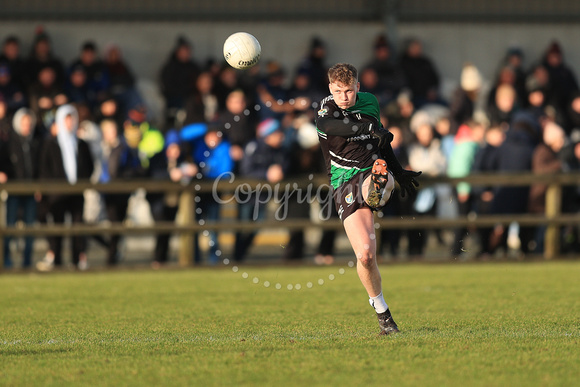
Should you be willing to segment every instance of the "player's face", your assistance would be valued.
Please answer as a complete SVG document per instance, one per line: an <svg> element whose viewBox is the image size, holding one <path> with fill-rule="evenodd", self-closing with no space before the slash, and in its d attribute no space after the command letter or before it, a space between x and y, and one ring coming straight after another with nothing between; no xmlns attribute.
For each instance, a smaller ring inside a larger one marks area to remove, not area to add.
<svg viewBox="0 0 580 387"><path fill-rule="evenodd" d="M349 85L345 85L339 82L334 82L329 84L329 88L332 95L336 104L342 109L347 109L355 105L357 92L358 92L360 87L360 83L354 82Z"/></svg>

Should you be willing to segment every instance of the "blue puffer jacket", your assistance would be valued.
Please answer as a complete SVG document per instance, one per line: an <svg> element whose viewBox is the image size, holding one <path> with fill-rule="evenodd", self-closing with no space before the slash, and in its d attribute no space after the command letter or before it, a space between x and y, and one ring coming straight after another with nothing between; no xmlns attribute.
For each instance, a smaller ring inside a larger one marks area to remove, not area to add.
<svg viewBox="0 0 580 387"><path fill-rule="evenodd" d="M212 149L207 146L202 137L194 143L193 157L195 162L199 167L203 177L213 179L227 172L232 172L234 164L230 154L230 143L226 140L224 140L214 148Z"/></svg>

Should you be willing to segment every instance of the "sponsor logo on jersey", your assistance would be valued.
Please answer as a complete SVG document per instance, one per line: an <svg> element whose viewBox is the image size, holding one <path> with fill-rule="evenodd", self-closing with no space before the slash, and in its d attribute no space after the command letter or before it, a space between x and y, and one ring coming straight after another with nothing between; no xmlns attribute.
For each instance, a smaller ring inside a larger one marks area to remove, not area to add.
<svg viewBox="0 0 580 387"><path fill-rule="evenodd" d="M318 111L318 115L319 117L323 117L327 115L328 114L328 110L325 106L324 108L322 108Z"/></svg>
<svg viewBox="0 0 580 387"><path fill-rule="evenodd" d="M346 203L350 206L354 201L353 193L352 192L350 193L344 197L346 198L344 199Z"/></svg>
<svg viewBox="0 0 580 387"><path fill-rule="evenodd" d="M365 141L370 139L373 137L369 134L365 134L357 136L347 138L348 143L349 142L356 141Z"/></svg>

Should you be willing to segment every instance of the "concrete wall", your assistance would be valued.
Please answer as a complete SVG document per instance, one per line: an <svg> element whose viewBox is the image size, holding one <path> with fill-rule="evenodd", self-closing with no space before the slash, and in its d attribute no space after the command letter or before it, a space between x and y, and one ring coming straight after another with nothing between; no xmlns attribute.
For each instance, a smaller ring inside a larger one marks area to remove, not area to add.
<svg viewBox="0 0 580 387"><path fill-rule="evenodd" d="M109 23L101 22L50 22L43 25L53 39L56 54L67 63L77 56L80 45L87 39L93 39L102 48L109 43L114 42L120 45L128 62L138 77L150 84L157 82L158 72L169 54L178 35L183 34L195 43L195 57L204 60L209 57L222 58L222 43L228 35L237 31L249 31L260 40L263 49L262 60L276 59L283 63L287 70L292 71L306 52L310 38L316 34L328 43L328 64L340 61L348 61L356 65L362 65L370 58L372 42L376 35L384 30L384 25L377 23L357 23L331 22L309 23L227 23L223 22L201 23L152 23L130 22ZM567 63L580 75L580 24L487 24L437 23L417 24L399 24L399 39L414 36L423 40L426 53L431 56L445 81L445 89L449 90L456 84L462 64L467 60L475 63L487 79L493 79L498 63L510 45L517 44L525 51L527 66L538 58L553 39L559 40L563 47ZM17 34L21 39L26 53L28 53L34 30L38 23L10 22L0 24L0 40L4 39L8 34Z"/></svg>

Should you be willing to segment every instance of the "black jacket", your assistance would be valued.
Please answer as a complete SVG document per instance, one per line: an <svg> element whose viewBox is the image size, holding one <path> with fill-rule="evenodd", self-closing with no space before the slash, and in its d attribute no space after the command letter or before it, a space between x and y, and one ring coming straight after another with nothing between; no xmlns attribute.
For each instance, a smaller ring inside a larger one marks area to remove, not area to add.
<svg viewBox="0 0 580 387"><path fill-rule="evenodd" d="M67 180L63 159L60 147L56 138L49 138L44 144L42 148L40 159L39 178L43 180ZM92 175L94 167L92 156L88 144L84 141L78 138L77 163L77 180L88 180Z"/></svg>
<svg viewBox="0 0 580 387"><path fill-rule="evenodd" d="M42 145L41 139L33 137L28 140L12 131L8 144L6 158L8 163L6 172L9 180L33 180L38 178L39 164L39 158Z"/></svg>

